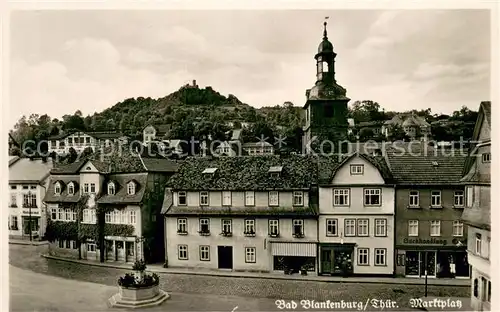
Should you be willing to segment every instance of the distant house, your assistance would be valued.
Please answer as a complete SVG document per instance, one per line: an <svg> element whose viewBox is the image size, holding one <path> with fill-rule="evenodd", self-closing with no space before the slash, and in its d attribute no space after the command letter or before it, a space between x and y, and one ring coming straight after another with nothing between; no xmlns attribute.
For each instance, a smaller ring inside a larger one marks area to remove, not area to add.
<svg viewBox="0 0 500 312"><path fill-rule="evenodd" d="M89 147L95 151L98 147L121 143L122 144L126 144L130 138L116 131L104 132L96 132L80 131L74 130L61 134L48 137L49 142L48 151L50 153L54 152L60 154L68 153L70 148L75 149L78 153Z"/></svg>
<svg viewBox="0 0 500 312"><path fill-rule="evenodd" d="M242 148L245 153L251 156L266 155L273 155L274 153L274 149L273 145L268 142L250 142L242 144Z"/></svg>
<svg viewBox="0 0 500 312"><path fill-rule="evenodd" d="M412 139L415 139L425 137L429 137L431 134L431 127L429 123L424 118L413 113L403 113L395 116L390 120L383 123L382 132L386 137L390 136L394 127L397 126L401 127L404 131L406 135Z"/></svg>
<svg viewBox="0 0 500 312"><path fill-rule="evenodd" d="M170 133L171 127L170 125L147 125L143 130L143 144L146 145L152 142L159 141L163 141L168 135Z"/></svg>
<svg viewBox="0 0 500 312"><path fill-rule="evenodd" d="M231 131L229 131L225 134L228 136L231 135L231 136L228 141L225 141L218 145L215 149L215 154L218 155L223 156L221 155L228 156L236 156L241 154L239 146L240 147L242 143L242 130L240 129L235 129Z"/></svg>
<svg viewBox="0 0 500 312"><path fill-rule="evenodd" d="M373 133L376 136L381 134L382 132L382 127L384 123L384 121L367 121L365 122L361 122L356 125L356 126L358 133L363 130L366 129L370 129Z"/></svg>

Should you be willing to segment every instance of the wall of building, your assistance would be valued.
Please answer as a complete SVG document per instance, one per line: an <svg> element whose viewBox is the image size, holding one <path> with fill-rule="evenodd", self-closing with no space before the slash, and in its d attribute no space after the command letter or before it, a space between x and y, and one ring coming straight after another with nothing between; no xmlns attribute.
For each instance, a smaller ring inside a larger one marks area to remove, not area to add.
<svg viewBox="0 0 500 312"><path fill-rule="evenodd" d="M177 232L177 223L178 217L172 217L168 216L165 218L166 250L166 255L169 267L187 267L213 269L218 269L218 259L217 246L233 246L233 270L256 271L268 271L272 270L272 257L270 240L274 241L293 242L302 242L317 241L317 224L316 220L310 219L304 219L304 238L297 238L293 237L292 232L293 227L291 218L279 218L279 227L280 233L279 238L270 238L268 235L268 218L260 217L255 217L255 227L256 235L253 237L248 237L244 235L245 218L231 218L229 215L228 218L215 218L208 216L210 223L210 236L202 236L198 233L199 229L199 217L187 217L187 235L179 235ZM222 219L232 219L232 237L226 237L219 234L222 232ZM245 263L245 247L256 247L256 263ZM210 261L200 261L199 246L210 246ZM188 260L180 260L178 256L178 245L188 245Z"/></svg>
<svg viewBox="0 0 500 312"><path fill-rule="evenodd" d="M39 229L38 232L39 238L44 235L46 227L46 207L43 201L48 181L48 177L38 184L34 183L28 184L9 184L9 224L11 224L11 217L17 216L18 230L9 229L9 235L15 237L19 237L23 236L29 237L29 234L24 236L23 228L23 217L29 217L31 211L31 217L38 220ZM24 195L29 193L30 192L36 195L36 207L24 207ZM16 207L11 206L11 195L15 195L16 199ZM23 185L28 187L28 189L23 189ZM12 189L12 185L16 187L16 189Z"/></svg>

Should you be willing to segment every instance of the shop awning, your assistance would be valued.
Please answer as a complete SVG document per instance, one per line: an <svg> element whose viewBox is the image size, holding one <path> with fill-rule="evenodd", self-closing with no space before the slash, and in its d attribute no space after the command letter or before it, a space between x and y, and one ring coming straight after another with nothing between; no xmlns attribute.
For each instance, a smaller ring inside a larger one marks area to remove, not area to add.
<svg viewBox="0 0 500 312"><path fill-rule="evenodd" d="M317 257L317 248L315 243L290 243L272 242L272 256L288 256L309 257Z"/></svg>

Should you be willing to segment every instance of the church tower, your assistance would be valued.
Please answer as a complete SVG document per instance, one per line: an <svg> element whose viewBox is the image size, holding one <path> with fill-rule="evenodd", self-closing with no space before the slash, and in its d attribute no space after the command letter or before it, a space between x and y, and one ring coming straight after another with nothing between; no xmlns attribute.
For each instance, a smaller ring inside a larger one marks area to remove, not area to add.
<svg viewBox="0 0 500 312"><path fill-rule="evenodd" d="M306 90L307 101L304 107L306 119L304 130L304 138L303 142L306 153L311 152L310 148L318 153L321 145L324 152L329 153L332 149L337 150L339 146L339 141L347 139L347 127L348 129L347 116L348 111L347 104L350 99L346 97L346 90L337 83L335 76L335 60L336 54L333 50L333 45L327 38L326 20L324 26L323 39L318 48L318 52L315 56L316 64L316 84L310 89Z"/></svg>

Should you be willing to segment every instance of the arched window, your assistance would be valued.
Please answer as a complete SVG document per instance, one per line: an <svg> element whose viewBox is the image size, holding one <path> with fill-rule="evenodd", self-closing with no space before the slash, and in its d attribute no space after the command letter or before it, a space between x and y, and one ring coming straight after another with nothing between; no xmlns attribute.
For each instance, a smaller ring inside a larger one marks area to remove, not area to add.
<svg viewBox="0 0 500 312"><path fill-rule="evenodd" d="M61 185L58 181L55 185L55 194L60 194L61 192Z"/></svg>
<svg viewBox="0 0 500 312"><path fill-rule="evenodd" d="M474 297L478 298L478 279L476 279L478 278L474 279L474 287L473 291L474 293Z"/></svg>
<svg viewBox="0 0 500 312"><path fill-rule="evenodd" d="M135 183L131 181L131 182L128 183L127 188L127 194L130 195L134 195L135 193L135 187L136 189Z"/></svg>
<svg viewBox="0 0 500 312"><path fill-rule="evenodd" d="M111 181L108 185L108 194L111 195L115 195L115 184L112 182Z"/></svg>
<svg viewBox="0 0 500 312"><path fill-rule="evenodd" d="M322 72L329 72L329 66L327 62L325 61L323 61L322 64Z"/></svg>
<svg viewBox="0 0 500 312"><path fill-rule="evenodd" d="M69 195L73 195L74 193L74 183L72 182L68 184L68 193Z"/></svg>

